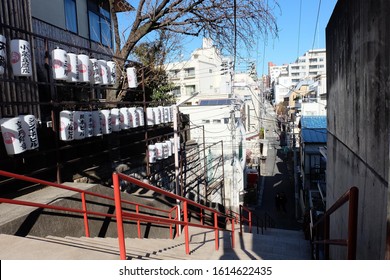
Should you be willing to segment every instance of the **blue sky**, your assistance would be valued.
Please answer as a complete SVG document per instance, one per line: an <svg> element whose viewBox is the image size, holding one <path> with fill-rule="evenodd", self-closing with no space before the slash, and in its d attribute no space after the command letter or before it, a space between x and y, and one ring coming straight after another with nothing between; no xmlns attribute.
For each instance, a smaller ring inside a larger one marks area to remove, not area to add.
<svg viewBox="0 0 390 280"><path fill-rule="evenodd" d="M326 48L325 35L325 29L334 8L338 0L277 0L281 7L275 13L279 30L279 34L278 38L268 38L266 42L266 47L264 53L264 41L262 37L258 39L257 49L248 54L247 59L256 61L258 74L268 73L268 62L272 62L277 65L294 62L296 59L310 49L315 48ZM183 58L187 60L193 50L201 47L201 38L187 38ZM321 1L320 10L318 20L317 31L315 32L318 10L320 1ZM299 19L301 2L302 1L301 22L299 26ZM242 67L238 60L236 68L239 72Z"/></svg>
<svg viewBox="0 0 390 280"><path fill-rule="evenodd" d="M310 49L315 48L326 48L325 37L325 29L334 8L338 0L277 0L281 8L274 11L279 30L279 34L278 38L267 38L264 50L264 42L263 38L259 37L256 48L250 53L246 55L246 60L256 61L257 71L259 75L268 73L268 62L272 62L277 65L294 62L296 59ZM175 56L174 60L187 59L190 57L192 51L202 46L202 38L198 37L189 37L182 41L184 47L180 58ZM317 31L315 32L319 3L321 3L319 13ZM240 72L240 62L238 59L236 70ZM299 25L299 19L301 13L301 20ZM124 15L129 17L129 14Z"/></svg>
<svg viewBox="0 0 390 280"><path fill-rule="evenodd" d="M279 28L279 38L274 39L270 38L267 43L265 53L265 60L267 68L267 62L271 61L278 65L294 62L297 57L304 54L308 50L314 48L326 48L325 35L325 29L330 18L333 10L338 0L280 0L279 1L281 11L276 13L277 21ZM260 62L262 65L264 45L262 41L263 48L259 48L258 59L258 67ZM320 1L321 3L318 21L317 33L315 31L318 9ZM299 26L299 20L301 1L302 1L301 20L300 29ZM262 68L259 68L259 72L261 73Z"/></svg>

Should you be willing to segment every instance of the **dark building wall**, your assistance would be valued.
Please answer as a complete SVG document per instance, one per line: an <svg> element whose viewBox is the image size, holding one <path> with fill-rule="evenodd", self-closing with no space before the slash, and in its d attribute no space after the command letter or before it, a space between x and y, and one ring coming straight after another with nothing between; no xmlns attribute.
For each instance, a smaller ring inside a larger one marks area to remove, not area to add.
<svg viewBox="0 0 390 280"><path fill-rule="evenodd" d="M388 234L386 224L389 219L389 190L388 186L389 166L389 133L390 37L389 29L390 23L390 1L384 0L339 0L326 29L327 44L328 112L328 144L327 183L327 205L328 209L347 189L354 185L359 188L359 207L357 253L357 259L384 259L386 254L386 238ZM344 207L331 218L331 238L346 238L347 207ZM331 248L331 258L336 259L345 258L346 250L335 246Z"/></svg>

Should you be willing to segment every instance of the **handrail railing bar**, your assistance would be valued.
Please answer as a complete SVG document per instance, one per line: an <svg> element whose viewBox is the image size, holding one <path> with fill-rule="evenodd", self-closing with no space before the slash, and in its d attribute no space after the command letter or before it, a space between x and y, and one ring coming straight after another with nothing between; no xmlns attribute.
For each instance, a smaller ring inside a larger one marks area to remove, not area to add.
<svg viewBox="0 0 390 280"><path fill-rule="evenodd" d="M84 223L85 233L86 237L90 237L89 227L87 211L87 207L85 193L83 193L81 194L82 202L82 209L84 212L83 217L84 215Z"/></svg>
<svg viewBox="0 0 390 280"><path fill-rule="evenodd" d="M357 235L358 213L358 196L359 196L357 187L352 187L350 190L349 214L348 221L348 238L347 243L348 241L347 257L349 260L356 259L357 243Z"/></svg>
<svg viewBox="0 0 390 280"><path fill-rule="evenodd" d="M121 196L119 180L119 176L115 173L111 176L113 176L114 191L116 216L117 222L117 228L118 240L120 252L120 259L125 261L126 257L126 247L125 242L122 215Z"/></svg>
<svg viewBox="0 0 390 280"><path fill-rule="evenodd" d="M27 181L39 184L58 188L76 192L77 193L84 193L93 196L106 199L112 201L116 200L115 199L115 198L97 193L91 192L86 190L82 190L74 187L64 185L53 182L43 180L34 178L5 171L1 170L0 171L0 175L20 180ZM141 204L139 204L126 200L122 199L122 203L124 203L135 206L138 205L142 206L143 208L162 212L169 213L169 210L160 209L155 207L150 206Z"/></svg>
<svg viewBox="0 0 390 280"><path fill-rule="evenodd" d="M186 198L172 193L161 189L143 182L135 178L126 175L122 173L117 173L120 179L123 179L132 182L138 185L138 186L146 188L150 190L155 191L166 196L179 200L183 202L187 202L187 204L209 211L213 213L217 213L222 214L219 216L226 216L226 215L216 210L198 203Z"/></svg>
<svg viewBox="0 0 390 280"><path fill-rule="evenodd" d="M311 228L311 232L317 240L313 240L313 236L311 236L311 244L324 244L324 255L325 259L329 259L329 245L336 245L347 246L347 260L356 259L357 233L358 209L358 188L355 186L353 186L340 197L324 214L319 220L314 223ZM330 240L329 236L330 232L330 215L332 214L347 202L349 202L348 213L348 235L347 239L339 239ZM321 224L324 225L323 230L323 240L319 240L319 236L317 233L317 229ZM318 248L314 248L316 257L318 260L319 252Z"/></svg>
<svg viewBox="0 0 390 280"><path fill-rule="evenodd" d="M124 237L123 220L136 220L139 228L141 222L151 222L159 224L163 224L171 226L173 224L180 225L184 225L184 231L188 242L188 226L203 228L213 230L218 234L218 230L229 231L228 229L218 227L218 217L224 217L229 218L227 215L216 210L202 205L182 197L180 197L150 185L144 185L142 181L129 177L123 174L113 173L114 194L114 198L104 195L59 184L12 173L0 170L0 175L6 176L10 176L16 179L27 181L76 192L81 194L82 209L72 208L54 205L10 199L0 198L0 202L46 209L51 209L60 211L78 213L84 216L85 221L86 236L89 236L88 219L88 215L105 217L116 218L120 251L120 259L126 259L126 254ZM184 203L184 221L180 221L176 218L172 219L171 213L175 211L178 217L178 209L176 205L169 210L163 210L153 207L146 207L144 205L131 202L121 199L121 194L119 181L121 178L137 184L141 187L145 187L149 189L154 190L164 195L175 198L178 197ZM87 211L87 201L85 198L87 194L93 196L115 201L116 214L109 214L92 211ZM213 213L214 219L214 226L202 225L188 222L188 204ZM156 217L152 215L156 213L140 214L139 207L160 211L171 215L167 218L163 217ZM136 206L136 213L125 211L122 208L122 202ZM189 244L187 241L186 248L186 253L189 253ZM232 233L232 246L234 246L234 231ZM217 235L216 243L219 248L219 239ZM232 230L234 230L234 221L232 217Z"/></svg>
<svg viewBox="0 0 390 280"><path fill-rule="evenodd" d="M345 239L330 239L326 240L323 240L313 241L314 244L328 244L333 245L346 246L348 245L348 241Z"/></svg>
<svg viewBox="0 0 390 280"><path fill-rule="evenodd" d="M335 212L336 210L347 202L348 202L349 198L349 190L343 194L331 207L327 210L326 211L322 217L312 226L315 227L324 221L326 216L329 216Z"/></svg>

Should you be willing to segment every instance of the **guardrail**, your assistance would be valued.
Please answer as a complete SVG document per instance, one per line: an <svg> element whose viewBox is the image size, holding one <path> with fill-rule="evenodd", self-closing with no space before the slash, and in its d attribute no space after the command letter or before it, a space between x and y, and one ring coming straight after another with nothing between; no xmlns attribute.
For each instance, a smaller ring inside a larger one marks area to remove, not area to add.
<svg viewBox="0 0 390 280"><path fill-rule="evenodd" d="M135 214L131 214L131 216L140 220L165 224L169 224L182 225L183 227L185 243L185 250L186 254L190 254L189 239L189 227L196 227L215 230L215 249L219 250L219 231L225 231L226 229L218 226L218 220L220 217L231 221L231 245L233 249L235 243L234 232L235 231L234 224L234 220L226 214L200 204L188 199L166 191L154 186L148 184L139 180L121 173L113 173L113 179L116 208L118 232L118 237L121 259L125 259L126 249L124 237L124 231L122 223L123 214L121 209L120 186L120 181L124 180L138 186L161 194L176 200L178 205L182 207L182 211L178 211L183 214L183 220L176 219L172 220L144 215ZM190 205L200 210L199 215L203 217L203 211L207 211L211 213L213 217L213 225L211 226L203 224L198 224L189 222L188 215L190 211L188 206Z"/></svg>
<svg viewBox="0 0 390 280"><path fill-rule="evenodd" d="M14 199L0 198L0 203L5 203L47 209L57 210L63 212L78 213L83 215L85 232L85 237L90 237L88 217L93 216L98 216L103 217L116 218L120 256L121 259L126 259L125 239L123 223L123 220L129 220L136 221L138 237L141 238L141 222L149 222L157 224L161 224L169 226L170 238L174 238L173 233L173 228L176 227L176 235L179 235L179 225L184 226L185 242L185 253L190 254L189 241L189 227L198 227L208 229L213 229L215 232L215 249L218 250L219 246L219 231L226 229L218 226L218 218L230 220L230 217L216 210L202 205L190 200L165 191L123 174L117 173L113 173L114 191L114 196L112 197L93 192L34 178L0 170L0 176L12 178L19 180L25 181L75 192L80 194L81 200L80 208L73 208ZM121 199L120 180L125 180L139 186L172 198L182 203L183 210L181 212L177 204L170 209L165 210ZM88 210L88 204L86 198L87 195L97 197L115 202L115 214L110 214ZM188 222L189 204L203 212L206 211L212 214L214 221L212 226L201 224L192 223ZM123 205L130 205L134 206L135 212L123 211ZM234 247L234 221L231 219L232 232L231 239L233 249ZM146 213L141 213L141 209L147 209L155 211L160 214ZM181 222L181 213L184 219Z"/></svg>
<svg viewBox="0 0 390 280"><path fill-rule="evenodd" d="M358 209L358 187L352 187L339 198L323 215L318 221L313 221L313 216L311 211L311 226L310 228L311 232L312 254L313 258L319 259L319 252L322 248L319 247L323 245L324 257L325 259L329 259L329 245L347 246L347 259L350 260L356 259L357 233ZM348 234L346 239L330 239L330 216L347 202L349 202L348 213Z"/></svg>
<svg viewBox="0 0 390 280"><path fill-rule="evenodd" d="M261 228L261 233L264 234L264 230L266 230L268 226L269 227L273 227L275 223L274 222L271 216L266 212L264 214L264 218L262 218L255 214L252 210L247 207L240 205L239 211L240 213L239 214L232 211L234 213L238 215L239 216L240 226L240 234L242 234L243 230L243 225L248 223L249 231L251 234L254 223L256 225L257 233L258 235L259 233L259 228Z"/></svg>

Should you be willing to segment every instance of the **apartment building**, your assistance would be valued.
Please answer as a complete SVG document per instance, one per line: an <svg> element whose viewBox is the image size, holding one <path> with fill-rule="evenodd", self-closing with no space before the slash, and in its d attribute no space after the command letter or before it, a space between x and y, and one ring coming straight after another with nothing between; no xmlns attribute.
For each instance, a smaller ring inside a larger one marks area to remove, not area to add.
<svg viewBox="0 0 390 280"><path fill-rule="evenodd" d="M293 63L288 64L280 66L274 65L271 61L269 64L269 72L271 83L274 93L274 100L275 104L283 102L284 96L288 93L291 88L303 80L314 79L315 76L326 74L326 49L315 49L307 51L304 55L297 58L297 60Z"/></svg>
<svg viewBox="0 0 390 280"><path fill-rule="evenodd" d="M199 99L211 97L218 95L222 98L227 97L231 92L231 73L229 68L231 60L222 56L220 51L215 48L211 39L205 38L203 40L202 47L195 50L191 55L190 60L173 62L166 65L166 70L169 76L170 81L176 85L173 92L177 99L178 103L191 97L196 91L200 94L195 98L191 99L191 104L197 104ZM221 71L223 63L225 66L226 64L224 72Z"/></svg>

